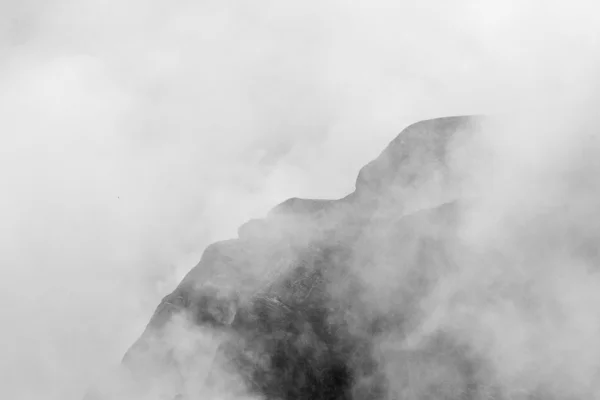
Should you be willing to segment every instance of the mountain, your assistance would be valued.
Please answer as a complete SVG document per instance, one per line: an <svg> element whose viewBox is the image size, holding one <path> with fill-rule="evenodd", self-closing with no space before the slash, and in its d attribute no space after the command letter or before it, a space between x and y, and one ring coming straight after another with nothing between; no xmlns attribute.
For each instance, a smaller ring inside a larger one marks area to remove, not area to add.
<svg viewBox="0 0 600 400"><path fill-rule="evenodd" d="M463 205L456 184L458 178L451 168L450 148L456 140L476 133L485 117L461 116L425 120L406 127L379 156L359 171L354 192L338 200L290 199L273 208L265 218L250 221L239 227L238 238L212 244L206 249L199 263L188 273L176 289L162 300L141 337L126 354L122 363L137 382L146 382L139 398L156 398L159 389L167 399L220 398L260 398L278 400L468 399L490 398L494 389L481 359L454 332L423 330L429 317L423 303L441 277L452 272L458 258L466 256L456 229Z"/></svg>

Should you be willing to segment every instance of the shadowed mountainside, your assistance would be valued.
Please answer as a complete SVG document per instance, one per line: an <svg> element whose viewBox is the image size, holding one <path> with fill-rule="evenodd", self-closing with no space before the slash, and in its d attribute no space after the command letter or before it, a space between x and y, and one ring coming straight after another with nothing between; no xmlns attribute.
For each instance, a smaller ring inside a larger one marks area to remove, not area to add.
<svg viewBox="0 0 600 400"><path fill-rule="evenodd" d="M443 332L434 332L415 349L405 345L424 319L420 302L429 292L440 275L450 273L461 246L456 231L461 204L453 188L454 177L448 165L448 147L456 136L474 134L483 117L462 116L441 118L419 122L404 129L378 157L360 170L354 192L339 200L290 199L277 206L263 219L250 220L238 229L238 238L212 244L205 251L200 261L187 275L176 289L162 300L141 337L125 355L123 363L139 380L168 376L172 384L168 398L193 399L209 386L232 394L277 400L390 399L483 399L490 395L490 386L477 357L456 338ZM175 355L172 340L167 339L170 324L178 316L184 316L190 325L217 337L218 350L208 363L207 374L189 378L189 359L207 357L192 349L183 357ZM197 379L197 385L189 385L189 379Z"/></svg>

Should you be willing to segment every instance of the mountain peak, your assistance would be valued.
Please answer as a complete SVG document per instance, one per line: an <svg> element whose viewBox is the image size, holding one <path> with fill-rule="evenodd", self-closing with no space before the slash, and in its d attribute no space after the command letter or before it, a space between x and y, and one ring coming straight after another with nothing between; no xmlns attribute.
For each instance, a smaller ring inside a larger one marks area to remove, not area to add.
<svg viewBox="0 0 600 400"><path fill-rule="evenodd" d="M233 376L236 389L248 395L274 399L371 399L388 398L387 393L397 391L383 367L387 355L378 353L375 343L391 335L400 338L419 325L418 302L431 287L434 274L443 273L450 252L448 243L456 240L454 230L458 205L447 188L451 179L447 161L448 144L457 132L473 133L482 117L477 116L457 116L422 121L405 128L378 157L360 170L354 192L340 199L331 200L291 198L273 208L265 218L248 221L238 229L238 238L215 243L207 247L199 263L191 270L174 291L163 299L142 336L126 354L122 363L142 380L181 374L188 368L173 352L177 344L167 339L169 327L176 318L184 318L189 326L219 337L216 357L209 363L203 389L183 379L173 381L164 389L170 398L193 399L209 386L215 390L214 376ZM450 382L436 382L461 397L472 389L462 374L453 370L475 361L446 353L460 346L452 341L430 354L421 350L405 351L403 357L420 357L420 369L435 366ZM371 265L402 264L387 275L368 273ZM191 349L183 358L205 357ZM220 387L219 391L232 391L233 387Z"/></svg>

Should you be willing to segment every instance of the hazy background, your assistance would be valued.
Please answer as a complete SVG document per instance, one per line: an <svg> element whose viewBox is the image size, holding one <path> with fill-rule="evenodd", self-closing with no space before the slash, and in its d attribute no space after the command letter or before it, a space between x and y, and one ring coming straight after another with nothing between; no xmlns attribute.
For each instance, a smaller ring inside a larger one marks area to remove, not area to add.
<svg viewBox="0 0 600 400"><path fill-rule="evenodd" d="M204 247L212 241L234 236L237 226L289 197L340 197L352 190L358 169L377 155L403 127L419 119L443 115L535 110L535 120L500 143L505 162L517 151L520 162L535 153L541 134L532 129L538 121L552 128L595 116L600 8L595 1L427 1L214 1L52 1L4 1L0 3L0 276L0 397L9 399L75 399L109 364L114 364L142 330L158 302L198 260ZM561 149L568 135L551 142L552 149Z"/></svg>

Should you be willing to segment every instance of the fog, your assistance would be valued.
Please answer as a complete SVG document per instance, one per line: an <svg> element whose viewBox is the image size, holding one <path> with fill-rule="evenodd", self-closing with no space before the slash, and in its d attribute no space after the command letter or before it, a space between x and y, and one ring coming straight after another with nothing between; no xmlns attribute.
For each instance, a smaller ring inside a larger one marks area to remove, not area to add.
<svg viewBox="0 0 600 400"><path fill-rule="evenodd" d="M476 201L463 235L483 248L491 243L519 247L515 225L497 229L499 219L525 221L541 203L550 211L579 198L568 217L553 224L578 228L594 216L596 192L590 172L582 173L579 187L558 184L553 176L595 167L595 146L581 139L596 129L599 8L593 1L316 1L201 1L22 1L0 3L0 181L3 189L0 198L0 321L0 396L13 399L76 399L109 366L118 363L123 353L140 334L157 304L198 260L206 244L234 236L237 227L250 218L259 217L288 197L338 198L352 191L358 169L373 158L408 124L429 117L474 113L523 115L491 130L473 146L491 153L493 162L480 158L462 166ZM569 286L571 294L558 300L566 310L579 310L553 339L532 328L521 336L565 345L571 365L600 351L590 305L597 299L595 282L582 270L576 274L544 281L545 299ZM564 379L583 379L588 388L595 364L591 361ZM509 361L501 364L527 374L533 369ZM517 321L517 317L500 313L494 325ZM570 337L589 347L569 348ZM574 334L581 325L589 328L580 335ZM571 254L559 253L571 263ZM490 328L486 344L494 339Z"/></svg>

